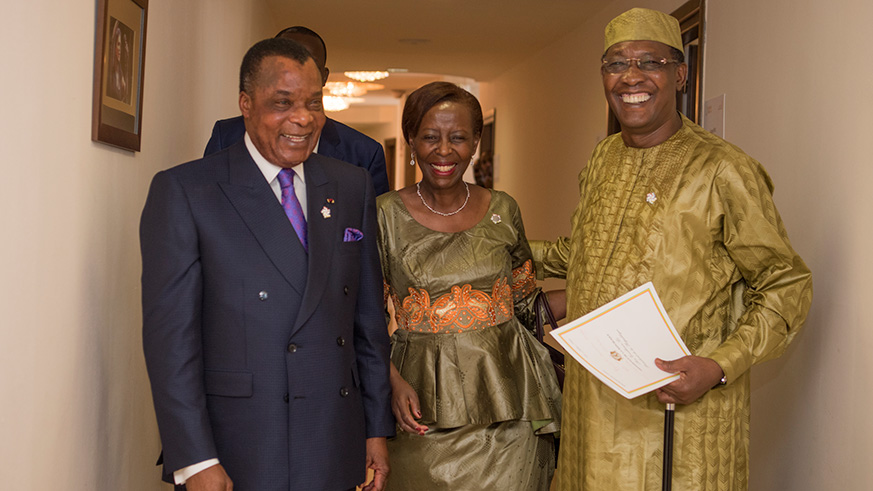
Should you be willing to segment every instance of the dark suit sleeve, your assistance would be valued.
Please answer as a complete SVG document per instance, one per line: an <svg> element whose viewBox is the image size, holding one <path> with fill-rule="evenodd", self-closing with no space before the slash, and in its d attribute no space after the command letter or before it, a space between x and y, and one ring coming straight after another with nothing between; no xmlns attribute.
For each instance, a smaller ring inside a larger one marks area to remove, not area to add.
<svg viewBox="0 0 873 491"><path fill-rule="evenodd" d="M382 145L377 143L374 147L374 151L366 167L371 176L373 185L377 196L389 191L389 186L386 165L386 159Z"/></svg>
<svg viewBox="0 0 873 491"><path fill-rule="evenodd" d="M213 128L211 136L208 142L203 155L205 157L213 153L217 152L223 148L221 142L220 121L216 121Z"/></svg>
<svg viewBox="0 0 873 491"><path fill-rule="evenodd" d="M164 171L154 177L143 212L140 227L142 261L143 345L164 455L165 470L170 472L217 456L206 408L202 351L201 313L203 286L197 229L183 187L173 173Z"/></svg>
<svg viewBox="0 0 873 491"><path fill-rule="evenodd" d="M366 182L363 225L363 239L361 259L361 285L358 296L355 323L355 341L356 361L361 380L362 393L365 413L367 438L395 436L395 422L390 408L391 394L389 379L389 339L384 317L384 308L382 298L382 274L378 255L375 198L371 184Z"/></svg>

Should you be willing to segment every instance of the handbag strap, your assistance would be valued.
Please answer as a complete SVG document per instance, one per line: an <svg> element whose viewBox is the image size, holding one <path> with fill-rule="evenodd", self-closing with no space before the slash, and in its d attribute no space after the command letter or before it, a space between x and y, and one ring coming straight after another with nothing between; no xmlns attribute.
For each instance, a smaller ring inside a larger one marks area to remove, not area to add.
<svg viewBox="0 0 873 491"><path fill-rule="evenodd" d="M557 322L547 300L545 292L541 291L537 294L534 303L535 303L536 319L536 330L535 337L539 342L544 343L544 338L545 332L544 330L543 319L539 312L544 312L551 329L556 329L558 326Z"/></svg>

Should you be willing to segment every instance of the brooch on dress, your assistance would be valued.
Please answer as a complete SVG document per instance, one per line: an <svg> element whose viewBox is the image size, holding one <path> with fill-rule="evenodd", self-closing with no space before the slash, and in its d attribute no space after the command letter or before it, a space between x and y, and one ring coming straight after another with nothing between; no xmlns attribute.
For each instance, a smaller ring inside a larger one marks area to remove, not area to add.
<svg viewBox="0 0 873 491"><path fill-rule="evenodd" d="M646 202L650 204L654 204L654 203L657 199L657 195L653 192L649 192L646 196Z"/></svg>
<svg viewBox="0 0 873 491"><path fill-rule="evenodd" d="M491 215L491 220L494 224L498 224L501 223L502 220L500 215L495 213Z"/></svg>

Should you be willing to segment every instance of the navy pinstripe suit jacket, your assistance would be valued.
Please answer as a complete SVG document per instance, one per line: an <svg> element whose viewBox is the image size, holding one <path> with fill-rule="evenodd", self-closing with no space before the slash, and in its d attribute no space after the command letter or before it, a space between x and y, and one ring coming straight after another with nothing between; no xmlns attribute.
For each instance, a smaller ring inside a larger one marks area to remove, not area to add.
<svg viewBox="0 0 873 491"><path fill-rule="evenodd" d="M156 174L151 186L140 226L143 267L143 343L163 448L165 480L176 470L217 456L239 490L347 490L365 480L365 438L394 435L394 421L390 411L389 348L382 298L382 276L377 252L374 191L366 170L313 153L306 162L309 253L305 253L283 209L242 142L222 151ZM364 232L362 241L343 242L347 227Z"/></svg>

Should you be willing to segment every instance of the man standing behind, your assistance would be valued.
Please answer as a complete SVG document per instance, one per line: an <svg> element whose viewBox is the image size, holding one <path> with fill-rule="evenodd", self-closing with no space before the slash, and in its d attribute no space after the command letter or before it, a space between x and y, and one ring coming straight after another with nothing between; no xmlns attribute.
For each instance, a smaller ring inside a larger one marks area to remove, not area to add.
<svg viewBox="0 0 873 491"><path fill-rule="evenodd" d="M678 21L665 13L635 8L609 22L601 71L606 98L623 130L600 143L580 176L580 201L573 217L572 237L532 244L538 272L567 279L568 316L576 318L651 280L677 329L694 356L656 363L663 371L680 373L680 379L650 394L627 401L576 363L569 363L564 389L564 422L557 480L558 490L650 490L661 488L664 403L676 403L673 482L676 489L730 490L747 489L749 433L750 366L781 355L804 321L812 298L810 271L792 248L772 199L772 183L761 165L734 146L709 133L676 112L676 94L685 84L687 72Z"/></svg>
<svg viewBox="0 0 873 491"><path fill-rule="evenodd" d="M387 192L389 188L384 151L381 144L352 128L330 118L325 118L324 126L322 130L320 139L317 143L315 152L321 155L341 160L366 169L370 174L377 195ZM329 70L326 66L327 51L323 39L313 31L303 26L292 26L278 33L275 37L296 41L309 51L322 75L322 86L327 82ZM233 144L242 139L245 129L242 116L216 121L212 134L205 150L204 156L214 153Z"/></svg>
<svg viewBox="0 0 873 491"><path fill-rule="evenodd" d="M365 466L375 470L375 479L365 490L382 490L388 471L386 437L394 435L388 376L388 338L383 314L382 283L376 242L375 199L368 172L351 165L312 153L323 124L321 73L307 50L293 41L274 38L259 42L248 51L241 66L239 102L245 125L245 138L225 151L156 174L140 221L143 264L143 343L163 449L164 478L187 486L188 491L237 489L243 491L348 490L365 480Z"/></svg>

